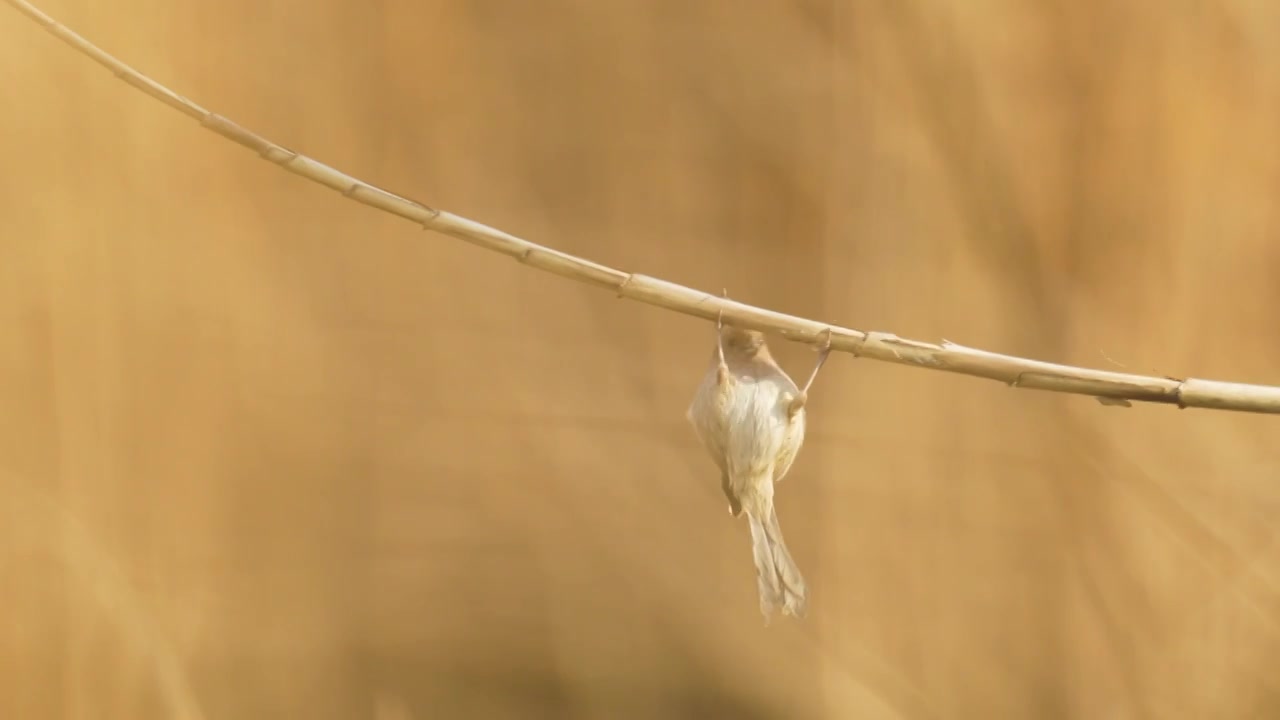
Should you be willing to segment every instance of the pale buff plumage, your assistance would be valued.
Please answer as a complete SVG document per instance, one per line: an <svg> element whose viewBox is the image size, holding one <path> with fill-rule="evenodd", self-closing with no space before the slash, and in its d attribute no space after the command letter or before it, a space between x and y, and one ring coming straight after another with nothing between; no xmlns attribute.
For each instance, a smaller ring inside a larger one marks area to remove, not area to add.
<svg viewBox="0 0 1280 720"><path fill-rule="evenodd" d="M750 523L761 610L767 619L780 608L784 615L803 616L807 603L805 581L784 542L773 501L775 484L787 474L805 440L807 392L829 352L829 345L821 350L817 364L804 388L800 389L772 358L762 333L730 327L717 323L717 342L708 372L697 390L686 415L721 472L721 486L734 518L746 512Z"/></svg>

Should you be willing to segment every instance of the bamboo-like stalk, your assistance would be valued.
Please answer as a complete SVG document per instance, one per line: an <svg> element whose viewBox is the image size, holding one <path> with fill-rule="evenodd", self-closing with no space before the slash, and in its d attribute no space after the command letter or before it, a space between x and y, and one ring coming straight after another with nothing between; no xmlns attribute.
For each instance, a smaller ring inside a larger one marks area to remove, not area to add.
<svg viewBox="0 0 1280 720"><path fill-rule="evenodd" d="M1130 400L1188 407L1280 414L1280 387L1202 380L1147 376L1067 366L983 351L944 341L940 344L910 340L888 333L853 330L742 303L657 278L622 271L528 241L496 229L392 193L277 144L186 99L106 53L25 0L3 0L68 44L108 69L119 78L167 106L199 121L204 127L256 152L263 158L295 174L340 192L343 196L385 212L397 215L429 229L508 256L532 267L614 291L618 296L712 321L722 312L726 323L779 334L790 340L818 346L829 338L832 349L877 360L991 379L1016 387L1094 396L1108 405L1128 405Z"/></svg>

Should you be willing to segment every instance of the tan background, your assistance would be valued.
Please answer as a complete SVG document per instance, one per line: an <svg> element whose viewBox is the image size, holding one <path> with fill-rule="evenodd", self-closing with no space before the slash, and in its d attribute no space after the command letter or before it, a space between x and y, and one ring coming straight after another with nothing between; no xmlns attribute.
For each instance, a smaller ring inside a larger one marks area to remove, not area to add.
<svg viewBox="0 0 1280 720"><path fill-rule="evenodd" d="M956 718L1260 718L1280 715L1280 491L1276 419L1159 407L1105 408L1086 398L1013 391L992 383L836 356L815 386L809 443L779 495L783 526L813 589L808 620L760 625L745 526L727 519L715 475L682 416L712 346L709 325L560 280L369 210L278 170L137 93L7 8L0 8L0 716L6 718ZM48 0L45 9L123 59L215 111L374 183L570 252L802 315L1047 359L1140 371L1280 384L1276 270L1280 261L1280 5L1264 2L755 2L664 0L214 2ZM813 353L788 345L777 352L795 375L807 372Z"/></svg>

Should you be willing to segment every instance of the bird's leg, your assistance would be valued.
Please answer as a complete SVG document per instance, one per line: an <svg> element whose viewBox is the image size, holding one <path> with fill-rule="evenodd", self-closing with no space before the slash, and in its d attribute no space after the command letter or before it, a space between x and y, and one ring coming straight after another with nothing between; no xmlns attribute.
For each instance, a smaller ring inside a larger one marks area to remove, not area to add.
<svg viewBox="0 0 1280 720"><path fill-rule="evenodd" d="M730 378L729 370L726 361L724 352L722 331L723 327L723 308L718 312L716 325L717 343L717 357L718 361L717 374L717 380L720 385L724 385ZM723 290L724 295L727 296L727 290Z"/></svg>
<svg viewBox="0 0 1280 720"><path fill-rule="evenodd" d="M829 355L831 348L831 328L825 330L826 339L819 351L817 362L808 379L797 397L792 400L788 408L788 417L793 418L806 404L808 391Z"/></svg>
<svg viewBox="0 0 1280 720"><path fill-rule="evenodd" d="M827 359L831 350L831 338L832 336L830 328L826 328L826 339L823 345L820 349L816 364L803 388L801 390L802 395L806 395L810 387L816 378L821 368Z"/></svg>
<svg viewBox="0 0 1280 720"><path fill-rule="evenodd" d="M719 365L723 367L726 363L723 346L722 332L723 326L723 312L722 310L718 312L716 328L717 336L717 352Z"/></svg>
<svg viewBox="0 0 1280 720"><path fill-rule="evenodd" d="M732 380L726 360L723 345L723 308L717 314L716 332L717 336L717 382L722 392L729 389L725 387ZM729 503L728 512L733 517L737 517L741 512L741 506L734 492L728 470L722 467L722 490ZM727 289L722 289L722 296L727 297Z"/></svg>

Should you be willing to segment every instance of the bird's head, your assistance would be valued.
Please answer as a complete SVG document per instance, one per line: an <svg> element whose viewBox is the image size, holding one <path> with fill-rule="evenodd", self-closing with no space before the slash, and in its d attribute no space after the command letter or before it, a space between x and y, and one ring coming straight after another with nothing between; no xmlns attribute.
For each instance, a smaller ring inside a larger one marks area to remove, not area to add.
<svg viewBox="0 0 1280 720"><path fill-rule="evenodd" d="M750 357L756 355L765 345L765 338L762 332L734 327L726 325L721 330L721 336L725 352L732 352Z"/></svg>

